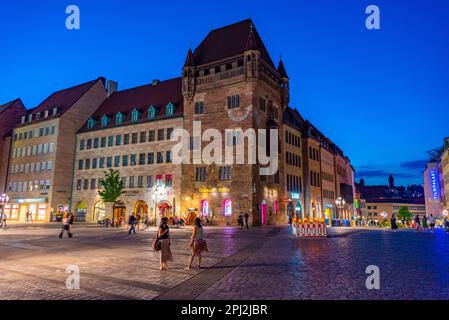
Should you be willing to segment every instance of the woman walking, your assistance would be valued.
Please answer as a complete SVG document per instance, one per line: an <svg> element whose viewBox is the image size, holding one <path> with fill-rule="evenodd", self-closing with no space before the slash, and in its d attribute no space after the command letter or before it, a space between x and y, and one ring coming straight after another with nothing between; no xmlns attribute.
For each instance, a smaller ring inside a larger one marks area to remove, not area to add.
<svg viewBox="0 0 449 320"><path fill-rule="evenodd" d="M392 214L391 221L391 229L394 230L398 229L398 227L396 223L396 219L395 214Z"/></svg>
<svg viewBox="0 0 449 320"><path fill-rule="evenodd" d="M70 216L68 212L66 211L63 216L62 223L62 229L59 235L59 238L62 239L65 230L66 232L67 230L68 237L71 238L72 238L72 234L70 228Z"/></svg>
<svg viewBox="0 0 449 320"><path fill-rule="evenodd" d="M423 232L426 232L427 230L427 217L425 216L423 216L422 221L422 226Z"/></svg>
<svg viewBox="0 0 449 320"><path fill-rule="evenodd" d="M164 270L168 269L167 262L168 261L172 261L173 259L170 247L170 239L168 223L168 218L164 216L161 220L161 223L159 227L157 236L161 243L160 258L160 270Z"/></svg>
<svg viewBox="0 0 449 320"><path fill-rule="evenodd" d="M414 222L415 220L415 226L417 231L420 232L421 222L420 224L420 219L418 215L416 215Z"/></svg>
<svg viewBox="0 0 449 320"><path fill-rule="evenodd" d="M188 267L185 269L190 270L192 267L192 263L196 255L197 259L197 268L201 270L202 253L203 251L207 252L208 250L206 241L204 239L204 232L203 228L201 224L201 218L196 218L194 222L194 226L191 239L190 245L191 251L191 255L189 259Z"/></svg>

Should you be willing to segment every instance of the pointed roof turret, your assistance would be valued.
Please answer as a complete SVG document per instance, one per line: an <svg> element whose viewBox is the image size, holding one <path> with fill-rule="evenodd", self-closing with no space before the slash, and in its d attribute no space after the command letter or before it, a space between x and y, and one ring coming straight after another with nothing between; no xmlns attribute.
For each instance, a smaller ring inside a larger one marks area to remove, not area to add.
<svg viewBox="0 0 449 320"><path fill-rule="evenodd" d="M279 64L277 70L278 71L282 78L287 78L287 79L289 78L287 74L283 63L282 58L281 58L279 62Z"/></svg>
<svg viewBox="0 0 449 320"><path fill-rule="evenodd" d="M194 57L193 53L191 49L189 49L184 66L185 67L194 67L195 65Z"/></svg>
<svg viewBox="0 0 449 320"><path fill-rule="evenodd" d="M245 49L245 51L256 50L258 50L255 37L253 30L254 28L252 21L251 22L250 27L250 31L248 37Z"/></svg>

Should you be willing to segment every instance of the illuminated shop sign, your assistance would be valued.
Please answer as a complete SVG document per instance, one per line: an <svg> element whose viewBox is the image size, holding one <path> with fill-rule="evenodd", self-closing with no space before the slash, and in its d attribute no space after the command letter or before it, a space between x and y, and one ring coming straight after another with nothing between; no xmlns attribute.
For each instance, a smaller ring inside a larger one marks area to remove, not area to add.
<svg viewBox="0 0 449 320"><path fill-rule="evenodd" d="M22 204L29 203L43 203L47 202L47 199L45 198L34 198L32 199L12 199L11 202L14 203L18 203Z"/></svg>
<svg viewBox="0 0 449 320"><path fill-rule="evenodd" d="M436 170L430 170L429 176L430 180L430 182L432 197L433 200L440 200L440 193L439 178L438 174Z"/></svg>
<svg viewBox="0 0 449 320"><path fill-rule="evenodd" d="M201 193L230 193L230 188L224 187L220 187L218 188L200 188L199 191Z"/></svg>
<svg viewBox="0 0 449 320"><path fill-rule="evenodd" d="M299 199L300 199L300 194L298 193L291 193L291 198L296 200Z"/></svg>

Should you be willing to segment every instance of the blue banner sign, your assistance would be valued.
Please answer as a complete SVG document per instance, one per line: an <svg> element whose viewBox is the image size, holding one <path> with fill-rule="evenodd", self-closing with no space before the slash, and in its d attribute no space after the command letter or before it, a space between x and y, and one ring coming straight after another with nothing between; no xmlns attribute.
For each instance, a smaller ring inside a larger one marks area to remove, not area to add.
<svg viewBox="0 0 449 320"><path fill-rule="evenodd" d="M433 200L440 200L440 195L439 176L437 170L430 170L429 174L430 182L432 197Z"/></svg>

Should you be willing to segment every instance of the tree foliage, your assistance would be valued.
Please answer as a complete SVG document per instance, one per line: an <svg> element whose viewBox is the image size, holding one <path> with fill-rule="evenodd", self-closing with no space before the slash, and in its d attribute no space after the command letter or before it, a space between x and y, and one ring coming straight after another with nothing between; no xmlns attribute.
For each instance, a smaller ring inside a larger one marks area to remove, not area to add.
<svg viewBox="0 0 449 320"><path fill-rule="evenodd" d="M398 215L398 219L408 221L410 222L412 219L412 213L409 211L407 206L402 206L399 208Z"/></svg>
<svg viewBox="0 0 449 320"><path fill-rule="evenodd" d="M123 187L124 189L123 183L121 180L119 171L114 170L110 168L109 172L105 171L104 174L105 175L102 181L103 186L103 190L99 191L100 196L105 203L115 203L119 197L123 194Z"/></svg>

